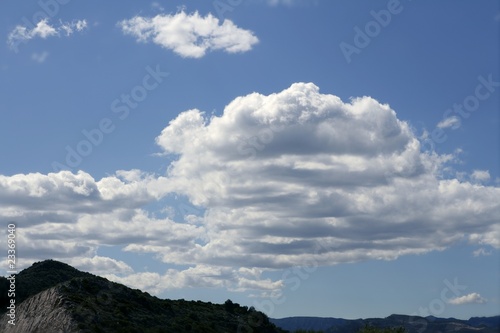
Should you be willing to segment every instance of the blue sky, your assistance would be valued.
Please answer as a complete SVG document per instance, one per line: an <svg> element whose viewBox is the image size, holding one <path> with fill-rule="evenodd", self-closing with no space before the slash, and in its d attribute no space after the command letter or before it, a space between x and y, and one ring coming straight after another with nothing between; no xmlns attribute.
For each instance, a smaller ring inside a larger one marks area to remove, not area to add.
<svg viewBox="0 0 500 333"><path fill-rule="evenodd" d="M17 223L19 268L50 257L162 297L222 302L228 299L263 310L272 317L302 315L352 318L383 317L395 313L464 318L499 314L499 279L500 217L498 49L500 14L497 1L328 1L324 0L158 1L80 1L44 0L20 3L10 0L0 4L0 29L4 42L0 49L0 203L0 221Z"/></svg>

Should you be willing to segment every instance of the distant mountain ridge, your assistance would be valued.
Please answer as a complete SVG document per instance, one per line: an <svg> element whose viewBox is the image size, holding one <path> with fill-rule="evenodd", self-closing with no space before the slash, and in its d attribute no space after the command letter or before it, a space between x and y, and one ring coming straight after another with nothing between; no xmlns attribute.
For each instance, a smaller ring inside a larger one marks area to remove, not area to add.
<svg viewBox="0 0 500 333"><path fill-rule="evenodd" d="M337 318L307 317L291 317L269 320L281 328L292 332L298 330L311 331L321 331L325 333L356 333L366 326L381 328L392 328L403 327L409 333L500 333L500 316L488 317L473 317L468 320L461 320L453 318L421 317L417 316L399 315L394 314L385 318L379 318L357 319L352 320Z"/></svg>

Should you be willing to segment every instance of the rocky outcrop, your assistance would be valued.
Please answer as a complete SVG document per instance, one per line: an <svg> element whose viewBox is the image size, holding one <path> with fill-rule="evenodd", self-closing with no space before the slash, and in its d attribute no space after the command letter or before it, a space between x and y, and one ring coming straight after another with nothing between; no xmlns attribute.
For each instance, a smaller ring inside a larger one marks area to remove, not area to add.
<svg viewBox="0 0 500 333"><path fill-rule="evenodd" d="M65 301L58 287L53 287L28 298L16 307L15 318L15 325L8 324L10 319L7 314L3 314L0 324L0 332L11 333L79 333L76 323L65 306Z"/></svg>

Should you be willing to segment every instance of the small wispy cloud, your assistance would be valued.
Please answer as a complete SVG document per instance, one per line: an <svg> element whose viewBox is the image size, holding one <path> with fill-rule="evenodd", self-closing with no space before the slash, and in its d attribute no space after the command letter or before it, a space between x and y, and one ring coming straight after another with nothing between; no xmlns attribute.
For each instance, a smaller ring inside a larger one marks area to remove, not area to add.
<svg viewBox="0 0 500 333"><path fill-rule="evenodd" d="M472 252L474 257L484 256L488 256L492 254L492 252L490 251L488 251L484 248L480 248Z"/></svg>
<svg viewBox="0 0 500 333"><path fill-rule="evenodd" d="M80 32L86 29L88 25L86 20L77 20L70 22L65 22L59 21L59 24L55 25L51 25L48 19L43 19L38 22L36 26L31 29L22 25L18 25L8 34L7 43L11 49L16 49L20 42L25 43L30 40L36 38L40 38L45 39L49 37L62 36L60 35L69 36L76 32Z"/></svg>
<svg viewBox="0 0 500 333"><path fill-rule="evenodd" d="M459 117L455 116L451 116L442 120L442 121L437 124L437 127L442 129L452 127L452 129L456 129L460 127L461 126L461 122Z"/></svg>
<svg viewBox="0 0 500 333"><path fill-rule="evenodd" d="M491 176L488 170L474 170L471 175L470 177L473 182L477 183L481 183L489 181Z"/></svg>
<svg viewBox="0 0 500 333"><path fill-rule="evenodd" d="M459 297L453 298L448 301L449 304L456 305L461 305L473 303L479 304L486 303L487 299L483 298L479 293L470 293L470 294Z"/></svg>
<svg viewBox="0 0 500 333"><path fill-rule="evenodd" d="M210 14L204 17L201 16L196 12L192 14L187 14L183 11L172 15L165 15L161 14L154 17L145 17L137 16L130 19L119 22L118 25L122 30L124 34L136 37L138 42L152 42L165 48L169 49L183 57L200 58L204 56L208 50L223 50L229 53L239 53L251 50L254 44L258 43L258 39L251 31L242 29L238 27L231 21L226 19L222 23L215 17Z"/></svg>
<svg viewBox="0 0 500 333"><path fill-rule="evenodd" d="M60 30L65 32L66 36L69 36L75 32L75 31L80 32L84 30L88 27L88 24L86 20L80 20L72 22L61 23Z"/></svg>
<svg viewBox="0 0 500 333"><path fill-rule="evenodd" d="M25 26L18 25L14 29L8 36L8 42L11 46L14 43L19 40L29 40L37 37L45 39L51 36L57 35L57 30L53 27L48 24L48 20L44 19L39 22L34 28L30 30Z"/></svg>
<svg viewBox="0 0 500 333"><path fill-rule="evenodd" d="M160 6L162 5L158 2L155 1L151 3L151 7L154 9L161 11L164 11L165 10L163 6Z"/></svg>
<svg viewBox="0 0 500 333"><path fill-rule="evenodd" d="M31 57L32 60L39 63L44 63L47 59L49 55L50 54L46 51L45 51L41 53L33 53Z"/></svg>

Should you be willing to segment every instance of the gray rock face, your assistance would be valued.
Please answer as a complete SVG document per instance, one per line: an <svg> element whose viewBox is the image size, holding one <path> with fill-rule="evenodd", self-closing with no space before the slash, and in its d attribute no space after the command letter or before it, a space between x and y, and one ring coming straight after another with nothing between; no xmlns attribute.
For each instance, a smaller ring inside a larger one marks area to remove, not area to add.
<svg viewBox="0 0 500 333"><path fill-rule="evenodd" d="M69 311L65 308L63 299L57 287L53 287L29 298L16 307L16 312L15 325L12 325L7 322L11 319L5 314L2 316L0 324L0 332L11 333L77 333L81 332L77 327L76 323L72 318Z"/></svg>

